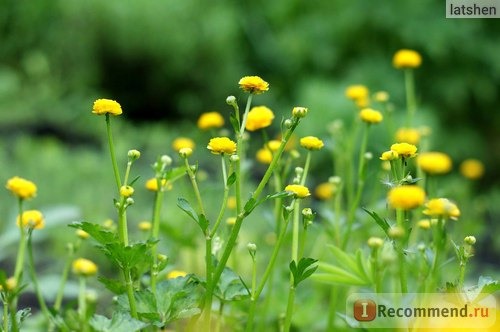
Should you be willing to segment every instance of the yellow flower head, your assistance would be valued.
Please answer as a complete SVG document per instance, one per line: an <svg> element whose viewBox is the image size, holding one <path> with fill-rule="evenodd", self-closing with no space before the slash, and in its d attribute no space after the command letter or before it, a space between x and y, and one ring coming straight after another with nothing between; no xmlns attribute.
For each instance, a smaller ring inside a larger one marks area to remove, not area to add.
<svg viewBox="0 0 500 332"><path fill-rule="evenodd" d="M388 101L389 99L389 94L385 91L379 91L375 93L373 97L377 102L384 103Z"/></svg>
<svg viewBox="0 0 500 332"><path fill-rule="evenodd" d="M114 115L118 115L122 114L122 109L119 103L113 100L107 99L97 99L94 103L92 113L99 115L109 114Z"/></svg>
<svg viewBox="0 0 500 332"><path fill-rule="evenodd" d="M371 124L375 124L381 122L383 119L383 114L378 111L374 110L370 108L365 108L360 111L359 115L361 120L367 123Z"/></svg>
<svg viewBox="0 0 500 332"><path fill-rule="evenodd" d="M336 191L337 187L336 189L336 185L330 182L325 182L320 184L315 188L315 189L314 193L317 198L321 200L327 200L331 198L335 195Z"/></svg>
<svg viewBox="0 0 500 332"><path fill-rule="evenodd" d="M156 178L149 178L151 179L147 180L145 185L146 189L150 190L151 191L158 191L158 182ZM171 182L170 184L166 179L162 179L161 182L161 186L166 189L169 190L172 188Z"/></svg>
<svg viewBox="0 0 500 332"><path fill-rule="evenodd" d="M20 177L16 176L11 178L7 181L6 188L12 192L13 194L22 199L28 199L36 196L37 189L36 185L32 182Z"/></svg>
<svg viewBox="0 0 500 332"><path fill-rule="evenodd" d="M291 184L293 185L288 185L285 187L285 191L288 191L293 193L296 198L304 198L311 195L308 188L304 186L295 184Z"/></svg>
<svg viewBox="0 0 500 332"><path fill-rule="evenodd" d="M224 119L220 113L216 112L208 112L201 114L201 115L198 120L197 124L198 128L203 129L201 130L206 130L214 128L219 128L223 126L225 122L224 123Z"/></svg>
<svg viewBox="0 0 500 332"><path fill-rule="evenodd" d="M390 161L395 160L399 158L399 154L396 151L391 150L383 152L380 158L380 160L386 161Z"/></svg>
<svg viewBox="0 0 500 332"><path fill-rule="evenodd" d="M228 196L227 204L227 208L230 209L235 209L237 204L236 199L236 197L234 196L230 196L229 198Z"/></svg>
<svg viewBox="0 0 500 332"><path fill-rule="evenodd" d="M180 137L175 139L174 140L172 143L172 147L175 151L179 152L182 148L189 148L194 149L195 145L194 141L192 139L184 137Z"/></svg>
<svg viewBox="0 0 500 332"><path fill-rule="evenodd" d="M369 91L367 87L363 85L351 85L349 86L348 86L345 92L346 97L354 101L363 100L367 100L369 95Z"/></svg>
<svg viewBox="0 0 500 332"><path fill-rule="evenodd" d="M92 276L96 274L98 269L95 263L87 259L81 258L77 258L79 259L74 260L72 264L72 268L73 272L74 273L80 276L86 276L84 277Z"/></svg>
<svg viewBox="0 0 500 332"><path fill-rule="evenodd" d="M314 136L307 136L300 139L300 145L305 148L309 150L320 150L324 145L323 141L320 139Z"/></svg>
<svg viewBox="0 0 500 332"><path fill-rule="evenodd" d="M406 143L396 143L392 145L391 146L391 150L397 152L400 157L406 158L413 157L416 155L417 147L414 145Z"/></svg>
<svg viewBox="0 0 500 332"><path fill-rule="evenodd" d="M422 212L426 215L436 218L448 218L456 220L460 215L460 211L456 204L445 198L439 198L435 199L432 199L427 202L425 206L427 208Z"/></svg>
<svg viewBox="0 0 500 332"><path fill-rule="evenodd" d="M394 54L393 61L393 66L398 69L403 68L416 68L420 66L422 61L422 59L419 53L413 50L406 49L402 49L398 51Z"/></svg>
<svg viewBox="0 0 500 332"><path fill-rule="evenodd" d="M281 141L277 140L271 140L267 142L266 146L270 151L275 152L277 151L281 144Z"/></svg>
<svg viewBox="0 0 500 332"><path fill-rule="evenodd" d="M416 208L420 206L424 203L425 199L425 193L423 189L417 186L413 185L405 185L392 188L389 192L387 198L389 204L392 208L399 209L408 210Z"/></svg>
<svg viewBox="0 0 500 332"><path fill-rule="evenodd" d="M120 195L126 198L127 198L133 195L134 192L134 188L130 186L121 186L120 189Z"/></svg>
<svg viewBox="0 0 500 332"><path fill-rule="evenodd" d="M418 155L417 160L417 165L426 173L435 175L438 174L443 174L447 173L451 170L452 166L452 161L450 157L446 154L439 152L425 152Z"/></svg>
<svg viewBox="0 0 500 332"><path fill-rule="evenodd" d="M253 94L260 94L266 91L268 91L269 87L268 83L258 76L246 76L242 78L241 78L238 84L243 91L252 93Z"/></svg>
<svg viewBox="0 0 500 332"><path fill-rule="evenodd" d="M78 237L79 238L83 240L88 239L90 236L88 232L87 234L87 232L80 229L78 229L77 231L76 229L76 234Z"/></svg>
<svg viewBox="0 0 500 332"><path fill-rule="evenodd" d="M420 228L425 230L430 229L431 225L431 221L428 219L422 219L417 222L417 226Z"/></svg>
<svg viewBox="0 0 500 332"><path fill-rule="evenodd" d="M187 275L187 272L179 270L173 270L169 272L168 272L166 276L167 279L174 279L179 277L183 277Z"/></svg>
<svg viewBox="0 0 500 332"><path fill-rule="evenodd" d="M147 231L151 230L152 226L152 223L149 221L140 221L138 225L139 230L143 231Z"/></svg>
<svg viewBox="0 0 500 332"><path fill-rule="evenodd" d="M263 164L270 164L273 158L272 152L268 149L266 148L262 148L257 151L256 156L257 161L258 161Z"/></svg>
<svg viewBox="0 0 500 332"><path fill-rule="evenodd" d="M26 228L39 229L40 229L44 228L45 224L44 218L42 213L40 211L36 210L28 210L23 212L22 217L22 218L17 218L17 224L18 228L21 224L21 223L20 219L22 219L22 226Z"/></svg>
<svg viewBox="0 0 500 332"><path fill-rule="evenodd" d="M484 173L484 166L482 162L476 159L468 159L463 161L460 165L460 173L465 177L469 179L474 180L478 179L482 177Z"/></svg>
<svg viewBox="0 0 500 332"><path fill-rule="evenodd" d="M396 133L395 137L397 142L402 142L414 145L416 145L419 143L421 135L420 130L412 128L400 128Z"/></svg>
<svg viewBox="0 0 500 332"><path fill-rule="evenodd" d="M306 116L308 112L308 108L302 107L294 107L292 110L292 115L297 118L302 118Z"/></svg>
<svg viewBox="0 0 500 332"><path fill-rule="evenodd" d="M249 111L245 128L250 131L256 131L256 130L270 126L274 118L274 114L268 107L264 106L256 106Z"/></svg>
<svg viewBox="0 0 500 332"><path fill-rule="evenodd" d="M213 154L234 154L236 151L236 143L228 138L226 137L217 137L211 139L207 147Z"/></svg>

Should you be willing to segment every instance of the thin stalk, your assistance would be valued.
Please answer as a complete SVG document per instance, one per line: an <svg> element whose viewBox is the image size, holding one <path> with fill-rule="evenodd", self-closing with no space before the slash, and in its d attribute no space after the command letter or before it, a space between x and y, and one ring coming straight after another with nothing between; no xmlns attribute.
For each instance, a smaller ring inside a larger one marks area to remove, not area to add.
<svg viewBox="0 0 500 332"><path fill-rule="evenodd" d="M204 216L206 216L205 209L204 211L203 203L199 189L196 179L196 177L188 162L187 156L184 160L186 168L186 170L189 176L197 201L200 211Z"/></svg>
<svg viewBox="0 0 500 332"><path fill-rule="evenodd" d="M118 209L118 230L119 238L123 245L126 246L128 245L128 231L127 224L126 205L125 207L126 202L124 197L120 197L120 205Z"/></svg>
<svg viewBox="0 0 500 332"><path fill-rule="evenodd" d="M20 232L20 236L15 268L14 277L16 285L14 291L17 291L17 288L21 285L21 281L22 271L24 266L24 262L26 247L26 236L25 229L22 222L23 208L23 199L19 198L18 202L19 218L20 223L19 226ZM11 301L10 304L11 326L13 331L18 331L17 320L16 316L17 310L17 306L19 295L17 292Z"/></svg>
<svg viewBox="0 0 500 332"><path fill-rule="evenodd" d="M76 250L79 246L79 244L78 243L74 245L70 242L69 254L65 262L62 273L61 280L57 293L53 307L54 311L59 311L61 307L62 302L64 295L64 290L67 280L68 280L69 272L71 268L71 264L74 258Z"/></svg>
<svg viewBox="0 0 500 332"><path fill-rule="evenodd" d="M380 267L378 259L379 249L380 248L374 248L372 249L371 258L371 264L373 272L374 284L375 292L380 294L381 290L381 281L382 281L380 277Z"/></svg>
<svg viewBox="0 0 500 332"><path fill-rule="evenodd" d="M411 129L412 123L413 125L414 116L416 112L416 102L415 93L414 78L413 71L410 67L404 71L405 83L405 87L407 106L407 127Z"/></svg>
<svg viewBox="0 0 500 332"><path fill-rule="evenodd" d="M245 130L247 120L253 96L253 94L249 94L243 117L239 134L242 137Z"/></svg>
<svg viewBox="0 0 500 332"><path fill-rule="evenodd" d="M286 332L290 331L292 317L293 315L294 302L296 290L295 286L292 284L291 286L290 284L289 295L287 305L287 309L285 318L284 327L284 331Z"/></svg>
<svg viewBox="0 0 500 332"><path fill-rule="evenodd" d="M292 230L292 246L291 257L298 265L298 261L299 239L299 230L300 208L300 204L299 200L295 200L294 205L293 217Z"/></svg>
<svg viewBox="0 0 500 332"><path fill-rule="evenodd" d="M3 325L3 331L7 332L8 330L9 332L9 318L8 320L9 314L9 305L8 301L5 300L3 296L2 295L3 311L2 321Z"/></svg>
<svg viewBox="0 0 500 332"><path fill-rule="evenodd" d="M406 260L404 252L404 244L402 240L397 244L397 248L399 263L399 271L400 287L401 293L407 293L407 273ZM405 230L405 238L407 230L404 226L404 210L398 209L397 208L396 213L397 225Z"/></svg>
<svg viewBox="0 0 500 332"><path fill-rule="evenodd" d="M158 189L155 193L155 197L153 210L152 231L151 236L153 240L158 240L159 236L160 222L160 216L163 198L164 193L162 185L162 179L159 177L157 177L157 187ZM153 264L151 268L151 287L153 294L156 294L156 284L158 272L158 267L157 242L152 247Z"/></svg>
<svg viewBox="0 0 500 332"><path fill-rule="evenodd" d="M80 276L79 281L79 285L78 306L78 311L81 325L82 331L88 331L88 328L86 314L87 309L86 306L86 299L85 295L86 291L86 277L84 276Z"/></svg>
<svg viewBox="0 0 500 332"><path fill-rule="evenodd" d="M117 190L119 191L121 186L121 181L120 177L117 163L115 153L114 145L112 135L110 117L109 113L105 114L106 123L107 135L109 147L110 154L115 180L117 186Z"/></svg>
<svg viewBox="0 0 500 332"><path fill-rule="evenodd" d="M123 269L123 272L126 285L127 295L129 303L130 309L130 313L133 318L138 318L137 314L136 303L134 293L133 285L130 273L130 269L127 267Z"/></svg>

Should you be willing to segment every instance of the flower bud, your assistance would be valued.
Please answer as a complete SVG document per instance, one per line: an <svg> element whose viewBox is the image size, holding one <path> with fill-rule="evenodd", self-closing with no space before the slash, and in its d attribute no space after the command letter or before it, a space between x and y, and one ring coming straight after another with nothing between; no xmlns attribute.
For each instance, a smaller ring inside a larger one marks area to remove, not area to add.
<svg viewBox="0 0 500 332"><path fill-rule="evenodd" d="M168 167L169 166L172 164L172 158L170 156L166 155L162 155L161 158L161 160L162 164Z"/></svg>
<svg viewBox="0 0 500 332"><path fill-rule="evenodd" d="M373 249L376 249L382 247L384 243L383 239L382 239L378 237L370 237L367 241L368 246Z"/></svg>
<svg viewBox="0 0 500 332"><path fill-rule="evenodd" d="M396 226L395 227L391 227L388 232L388 234L391 238L396 239L402 238L405 234L405 230L402 227Z"/></svg>
<svg viewBox="0 0 500 332"><path fill-rule="evenodd" d="M364 155L364 159L366 160L370 160L373 159L373 154L370 152L366 152Z"/></svg>
<svg viewBox="0 0 500 332"><path fill-rule="evenodd" d="M251 242L247 244L247 248L251 254L253 253L254 255L257 250L257 247L255 243L251 243Z"/></svg>
<svg viewBox="0 0 500 332"><path fill-rule="evenodd" d="M294 107L292 111L292 115L297 118L302 118L306 116L308 112L308 108L302 107Z"/></svg>
<svg viewBox="0 0 500 332"><path fill-rule="evenodd" d="M134 199L132 197L128 197L126 200L126 204L129 205L131 205L135 203Z"/></svg>
<svg viewBox="0 0 500 332"><path fill-rule="evenodd" d="M236 97L232 95L231 95L226 98L226 102L227 104L232 106L236 105Z"/></svg>
<svg viewBox="0 0 500 332"><path fill-rule="evenodd" d="M292 120L288 119L287 118L284 122L285 129L286 128L291 128L293 124Z"/></svg>
<svg viewBox="0 0 500 332"><path fill-rule="evenodd" d="M185 148L181 148L179 151L179 155L183 158L187 158L192 155L193 150L191 148L187 148L187 147Z"/></svg>
<svg viewBox="0 0 500 332"><path fill-rule="evenodd" d="M237 162L241 159L240 158L237 154L232 154L230 157L230 161L233 162Z"/></svg>
<svg viewBox="0 0 500 332"><path fill-rule="evenodd" d="M330 178L329 176L328 182L332 184L338 185L342 183L342 181L341 177L337 176L331 176Z"/></svg>
<svg viewBox="0 0 500 332"><path fill-rule="evenodd" d="M133 195L134 192L134 188L130 186L121 186L120 189L120 195L126 198L127 198Z"/></svg>
<svg viewBox="0 0 500 332"><path fill-rule="evenodd" d="M136 160L139 159L140 155L141 155L140 151L133 149L128 151L128 160L131 161L131 162Z"/></svg>
<svg viewBox="0 0 500 332"><path fill-rule="evenodd" d="M86 232L80 229L79 228L76 232L77 237L83 240L87 239L90 235Z"/></svg>
<svg viewBox="0 0 500 332"><path fill-rule="evenodd" d="M474 245L476 242L476 238L473 236L467 236L464 238L464 242L469 245Z"/></svg>

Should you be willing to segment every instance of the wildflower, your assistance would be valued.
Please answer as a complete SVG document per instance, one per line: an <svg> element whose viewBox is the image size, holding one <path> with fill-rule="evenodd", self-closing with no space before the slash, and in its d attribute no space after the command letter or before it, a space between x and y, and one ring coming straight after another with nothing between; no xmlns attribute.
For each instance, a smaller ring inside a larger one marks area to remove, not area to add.
<svg viewBox="0 0 500 332"><path fill-rule="evenodd" d="M7 181L6 188L12 192L15 195L21 199L28 199L36 196L37 187L34 183L21 177L16 176L11 178Z"/></svg>
<svg viewBox="0 0 500 332"><path fill-rule="evenodd" d="M431 221L428 219L423 219L419 221L418 220L417 225L418 227L425 230L430 229L431 225Z"/></svg>
<svg viewBox="0 0 500 332"><path fill-rule="evenodd" d="M423 212L423 214L436 218L448 218L456 220L460 215L460 211L456 204L445 198L439 198L435 199L432 199L427 202L425 206L426 208Z"/></svg>
<svg viewBox="0 0 500 332"><path fill-rule="evenodd" d="M72 269L75 274L86 277L95 275L96 274L98 269L95 263L87 259L83 258L79 258L75 260L74 260L72 264Z"/></svg>
<svg viewBox="0 0 500 332"><path fill-rule="evenodd" d="M229 226L231 226L235 225L236 221L236 217L228 217L226 220L226 224Z"/></svg>
<svg viewBox="0 0 500 332"><path fill-rule="evenodd" d="M422 59L419 53L413 50L406 49L402 49L398 51L394 55L393 59L393 63L394 67L398 69L405 68L416 68L420 66L422 61Z"/></svg>
<svg viewBox="0 0 500 332"><path fill-rule="evenodd" d="M256 154L256 158L260 163L265 164L270 164L273 158L272 152L268 149L264 148L260 149L259 149Z"/></svg>
<svg viewBox="0 0 500 332"><path fill-rule="evenodd" d="M174 150L178 152L183 148L189 148L194 149L195 145L194 141L192 139L184 137L180 137L173 140L175 141L172 142L172 146Z"/></svg>
<svg viewBox="0 0 500 332"><path fill-rule="evenodd" d="M131 149L133 150L129 150L127 154L129 161L134 161L140 158L141 152L135 149Z"/></svg>
<svg viewBox="0 0 500 332"><path fill-rule="evenodd" d="M22 223L22 227L30 228L35 229L40 229L44 228L45 224L44 218L42 213L40 211L36 210L27 210L22 213L22 218L17 217L17 226L19 226L19 228Z"/></svg>
<svg viewBox="0 0 500 332"><path fill-rule="evenodd" d="M311 195L310 194L309 189L306 187L301 185L291 184L293 185L288 185L285 187L285 191L288 191L293 193L296 198L304 198Z"/></svg>
<svg viewBox="0 0 500 332"><path fill-rule="evenodd" d="M104 220L103 224L103 228L111 230L112 229L115 227L115 224L113 220L111 219L108 219Z"/></svg>
<svg viewBox="0 0 500 332"><path fill-rule="evenodd" d="M320 150L324 145L323 141L320 139L314 136L307 136L300 139L300 145L305 148L309 150Z"/></svg>
<svg viewBox="0 0 500 332"><path fill-rule="evenodd" d="M5 280L6 288L7 291L11 291L15 289L17 286L17 281L15 277L10 277ZM0 287L0 292L3 291L3 288L1 284Z"/></svg>
<svg viewBox="0 0 500 332"><path fill-rule="evenodd" d="M306 116L308 112L308 108L302 107L294 107L292 110L292 115L297 118L302 118Z"/></svg>
<svg viewBox="0 0 500 332"><path fill-rule="evenodd" d="M130 186L126 185L128 186L121 186L120 189L120 195L126 198L127 198L133 195L134 191L134 188Z"/></svg>
<svg viewBox="0 0 500 332"><path fill-rule="evenodd" d="M193 151L192 148L186 147L179 149L179 155L183 158L187 158L192 155Z"/></svg>
<svg viewBox="0 0 500 332"><path fill-rule="evenodd" d="M425 200L425 193L423 189L417 186L413 185L403 185L391 189L388 194L387 199L389 204L392 208L399 209L408 210L413 209L423 204Z"/></svg>
<svg viewBox="0 0 500 332"><path fill-rule="evenodd" d="M80 229L79 228L76 232L77 237L83 240L87 239L90 236L87 232Z"/></svg>
<svg viewBox="0 0 500 332"><path fill-rule="evenodd" d="M389 94L385 91L379 91L375 93L374 96L375 101L382 103L384 103L388 101L389 99Z"/></svg>
<svg viewBox="0 0 500 332"><path fill-rule="evenodd" d="M139 230L143 231L147 231L151 230L152 226L152 223L148 221L140 221L138 225Z"/></svg>
<svg viewBox="0 0 500 332"><path fill-rule="evenodd" d="M390 150L382 153L381 157L378 159L385 161L391 161L399 158L399 156L398 152L391 150Z"/></svg>
<svg viewBox="0 0 500 332"><path fill-rule="evenodd" d="M281 144L281 141L277 140L269 140L271 141L267 142L266 146L270 151L274 152L278 150Z"/></svg>
<svg viewBox="0 0 500 332"><path fill-rule="evenodd" d="M249 111L245 128L250 131L254 131L270 126L274 118L274 114L268 107L264 106L256 106Z"/></svg>
<svg viewBox="0 0 500 332"><path fill-rule="evenodd" d="M216 112L208 112L201 114L201 115L198 120L197 124L198 128L203 129L201 130L206 130L214 128L219 128L223 126L225 122L224 123L224 119L220 113Z"/></svg>
<svg viewBox="0 0 500 332"><path fill-rule="evenodd" d="M359 115L361 120L367 123L374 124L381 122L383 119L383 115L378 111L374 110L370 108L365 108L360 111Z"/></svg>
<svg viewBox="0 0 500 332"><path fill-rule="evenodd" d="M464 238L464 242L469 245L474 245L476 242L476 238L473 236L467 236Z"/></svg>
<svg viewBox="0 0 500 332"><path fill-rule="evenodd" d="M183 277L187 275L187 272L179 270L173 270L169 272L168 272L166 276L167 279L174 279L179 277Z"/></svg>
<svg viewBox="0 0 500 332"><path fill-rule="evenodd" d="M234 196L230 196L229 198L228 196L227 204L227 208L230 209L235 209L236 207L236 197Z"/></svg>
<svg viewBox="0 0 500 332"><path fill-rule="evenodd" d="M333 197L336 192L336 185L330 182L325 182L320 184L315 188L315 189L314 193L317 198L321 200L327 200Z"/></svg>
<svg viewBox="0 0 500 332"><path fill-rule="evenodd" d="M474 180L478 179L482 177L484 173L484 166L482 162L476 159L468 159L463 161L460 165L460 173L465 177L469 179Z"/></svg>
<svg viewBox="0 0 500 332"><path fill-rule="evenodd" d="M394 226L388 229L388 235L390 238L397 239L401 238L406 234L405 229L399 226Z"/></svg>
<svg viewBox="0 0 500 332"><path fill-rule="evenodd" d="M114 115L118 115L122 114L122 109L119 103L113 100L107 99L97 99L94 103L92 113L99 115L109 114Z"/></svg>
<svg viewBox="0 0 500 332"><path fill-rule="evenodd" d="M450 171L452 167L452 163L451 158L447 155L443 153L437 152L425 152L420 154L417 158L417 165L425 172L429 174L444 174Z"/></svg>
<svg viewBox="0 0 500 332"><path fill-rule="evenodd" d="M367 243L369 247L374 249L382 247L384 243L384 240L378 237L370 237L367 241Z"/></svg>
<svg viewBox="0 0 500 332"><path fill-rule="evenodd" d="M391 146L391 150L397 152L400 157L405 158L413 157L416 155L417 147L414 145L406 143L396 143L392 145Z"/></svg>
<svg viewBox="0 0 500 332"><path fill-rule="evenodd" d="M395 137L396 141L410 144L415 145L419 143L421 135L420 130L412 128L400 128L396 133Z"/></svg>
<svg viewBox="0 0 500 332"><path fill-rule="evenodd" d="M268 83L258 76L246 76L242 78L241 78L239 82L238 83L240 87L243 91L252 93L253 94L260 94L266 91L268 91L269 87Z"/></svg>
<svg viewBox="0 0 500 332"><path fill-rule="evenodd" d="M236 152L236 143L228 138L226 137L217 137L211 139L208 144L207 147L213 154L232 154Z"/></svg>
<svg viewBox="0 0 500 332"><path fill-rule="evenodd" d="M158 191L158 182L156 178L149 178L151 179L147 180L145 185L146 189L150 190L151 191ZM164 188L171 189L172 186L171 185L166 179L162 179L161 182L161 187Z"/></svg>
<svg viewBox="0 0 500 332"><path fill-rule="evenodd" d="M369 95L369 91L367 87L363 85L352 85L348 86L345 92L346 97L354 101L361 100L365 100L367 99Z"/></svg>

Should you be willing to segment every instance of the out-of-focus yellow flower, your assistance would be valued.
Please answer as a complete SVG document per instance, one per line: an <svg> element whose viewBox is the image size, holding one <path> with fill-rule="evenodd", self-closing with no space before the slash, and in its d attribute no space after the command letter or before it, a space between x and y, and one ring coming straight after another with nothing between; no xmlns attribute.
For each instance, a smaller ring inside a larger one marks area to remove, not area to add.
<svg viewBox="0 0 500 332"><path fill-rule="evenodd" d="M128 186L128 185L126 186L121 186L120 189L120 195L126 198L127 198L133 195L134 191L134 188L132 186Z"/></svg>
<svg viewBox="0 0 500 332"><path fill-rule="evenodd" d="M84 240L88 238L89 238L90 235L87 232L80 229L78 229L77 231L76 229L76 234L80 239Z"/></svg>
<svg viewBox="0 0 500 332"><path fill-rule="evenodd" d="M244 76L246 77L241 78L239 82L238 83L240 87L243 91L248 92L254 94L260 94L266 91L268 91L269 87L268 83L258 76Z"/></svg>
<svg viewBox="0 0 500 332"><path fill-rule="evenodd" d="M6 290L9 291L10 291L14 290L17 286L17 282L15 277L9 277L5 282L6 286ZM1 284L0 287L0 292L3 291L3 288Z"/></svg>
<svg viewBox="0 0 500 332"><path fill-rule="evenodd" d="M421 55L417 52L413 50L405 49L401 49L394 54L393 61L393 66L398 69L405 68L416 68L420 66L422 62L422 60Z"/></svg>
<svg viewBox="0 0 500 332"><path fill-rule="evenodd" d="M281 144L281 141L277 140L271 140L267 142L266 146L270 151L274 152L278 150Z"/></svg>
<svg viewBox="0 0 500 332"><path fill-rule="evenodd" d="M426 173L435 175L448 173L452 167L452 161L450 157L446 154L439 152L424 152L419 154L417 158L417 165Z"/></svg>
<svg viewBox="0 0 500 332"><path fill-rule="evenodd" d="M309 150L320 150L324 145L323 141L320 139L314 136L307 136L300 139L300 145L305 148Z"/></svg>
<svg viewBox="0 0 500 332"><path fill-rule="evenodd" d="M143 231L147 231L151 230L152 226L152 223L149 221L140 221L138 225L139 230Z"/></svg>
<svg viewBox="0 0 500 332"><path fill-rule="evenodd" d="M363 85L351 85L349 86L348 86L345 92L346 97L354 101L361 100L367 100L369 95L369 91L367 87Z"/></svg>
<svg viewBox="0 0 500 332"><path fill-rule="evenodd" d="M416 208L420 206L424 203L425 199L425 193L423 189L417 186L413 185L403 185L391 189L388 194L387 199L389 204L392 208L399 209L408 210Z"/></svg>
<svg viewBox="0 0 500 332"><path fill-rule="evenodd" d="M16 176L14 176L7 181L6 188L19 198L24 199L28 199L36 196L37 189L36 185L32 182L23 178Z"/></svg>
<svg viewBox="0 0 500 332"><path fill-rule="evenodd" d="M218 137L210 139L210 140L207 147L213 154L232 154L236 152L236 147L237 147L235 142L226 137Z"/></svg>
<svg viewBox="0 0 500 332"><path fill-rule="evenodd" d="M262 148L257 151L256 156L257 161L258 161L263 164L270 164L273 158L272 152L268 149L266 148Z"/></svg>
<svg viewBox="0 0 500 332"><path fill-rule="evenodd" d="M414 145L406 143L396 143L392 145L391 146L391 150L397 152L400 157L407 158L413 157L416 155L417 147Z"/></svg>
<svg viewBox="0 0 500 332"><path fill-rule="evenodd" d="M420 130L413 128L400 128L396 133L395 137L396 141L410 144L415 145L419 143L421 135Z"/></svg>
<svg viewBox="0 0 500 332"><path fill-rule="evenodd" d="M40 229L44 228L45 224L44 218L42 213L38 210L28 210L23 212L22 217L22 218L17 217L17 224L18 228L22 224L22 227L36 229ZM22 223L21 222L22 219Z"/></svg>
<svg viewBox="0 0 500 332"><path fill-rule="evenodd" d="M203 129L201 130L206 130L214 128L219 128L223 126L225 122L224 119L220 113L213 111L215 112L208 112L201 114L201 115L198 120L197 124L198 128Z"/></svg>
<svg viewBox="0 0 500 332"><path fill-rule="evenodd" d="M245 128L250 131L255 131L259 129L265 128L271 125L272 121L274 118L274 114L271 109L265 106L256 106L249 111Z"/></svg>
<svg viewBox="0 0 500 332"><path fill-rule="evenodd" d="M183 147L178 151L180 156L183 158L187 158L192 155L193 151L192 148L187 147Z"/></svg>
<svg viewBox="0 0 500 332"><path fill-rule="evenodd" d="M179 270L173 270L169 272L168 272L166 276L167 279L174 279L179 277L183 277L187 275L187 272Z"/></svg>
<svg viewBox="0 0 500 332"><path fill-rule="evenodd" d="M383 152L380 158L380 160L387 161L391 161L399 158L399 154L396 151L390 150L388 151Z"/></svg>
<svg viewBox="0 0 500 332"><path fill-rule="evenodd" d="M175 139L174 140L172 143L172 147L175 151L179 152L181 148L189 148L194 149L195 145L194 141L192 139L184 137L180 137Z"/></svg>
<svg viewBox="0 0 500 332"><path fill-rule="evenodd" d="M426 209L422 212L426 215L436 218L448 218L456 220L461 214L459 209L456 204L445 198L439 198L435 199L432 199L427 202L425 206Z"/></svg>
<svg viewBox="0 0 500 332"><path fill-rule="evenodd" d="M236 221L237 218L235 217L228 217L226 220L226 224L229 226L231 226L235 225Z"/></svg>
<svg viewBox="0 0 500 332"><path fill-rule="evenodd" d="M156 178L151 178L147 180L145 185L146 189L150 190L151 191L158 191L158 182ZM171 183L167 183L169 182L165 179L162 179L161 182L161 186L167 188L165 189L170 190L172 187Z"/></svg>
<svg viewBox="0 0 500 332"><path fill-rule="evenodd" d="M417 226L420 228L425 230L430 229L431 225L431 221L428 219L422 219L417 222Z"/></svg>
<svg viewBox="0 0 500 332"><path fill-rule="evenodd" d="M484 173L484 166L482 162L476 159L468 159L463 161L460 165L460 173L465 177L469 179L474 180L478 179L482 177Z"/></svg>
<svg viewBox="0 0 500 332"><path fill-rule="evenodd" d="M336 191L337 188L335 184L328 182L325 182L321 183L316 187L314 192L315 196L316 197L321 200L327 200L331 198L335 195Z"/></svg>
<svg viewBox="0 0 500 332"><path fill-rule="evenodd" d="M370 108L365 108L360 111L359 115L361 120L367 123L374 124L381 122L383 119L383 114L378 111L374 110Z"/></svg>
<svg viewBox="0 0 500 332"><path fill-rule="evenodd" d="M74 273L80 276L86 276L84 277L92 276L96 274L98 269L96 264L90 260L83 258L79 258L75 260L74 260L72 264L72 268L73 272Z"/></svg>
<svg viewBox="0 0 500 332"><path fill-rule="evenodd" d="M92 113L99 115L109 114L114 115L118 115L122 114L122 109L119 103L113 100L107 99L97 99L94 103Z"/></svg>
<svg viewBox="0 0 500 332"><path fill-rule="evenodd" d="M227 208L230 209L235 209L236 207L236 197L234 196L229 196L227 202Z"/></svg>
<svg viewBox="0 0 500 332"><path fill-rule="evenodd" d="M382 238L376 237L370 237L367 241L367 243L369 247L374 249L382 247L384 243L384 241Z"/></svg>
<svg viewBox="0 0 500 332"><path fill-rule="evenodd" d="M389 94L385 91L379 91L375 93L373 97L375 101L382 103L384 103L388 101L389 99Z"/></svg>
<svg viewBox="0 0 500 332"><path fill-rule="evenodd" d="M295 184L291 184L293 185L288 185L285 187L285 191L288 191L293 193L296 198L304 198L311 195L308 188L304 186Z"/></svg>

